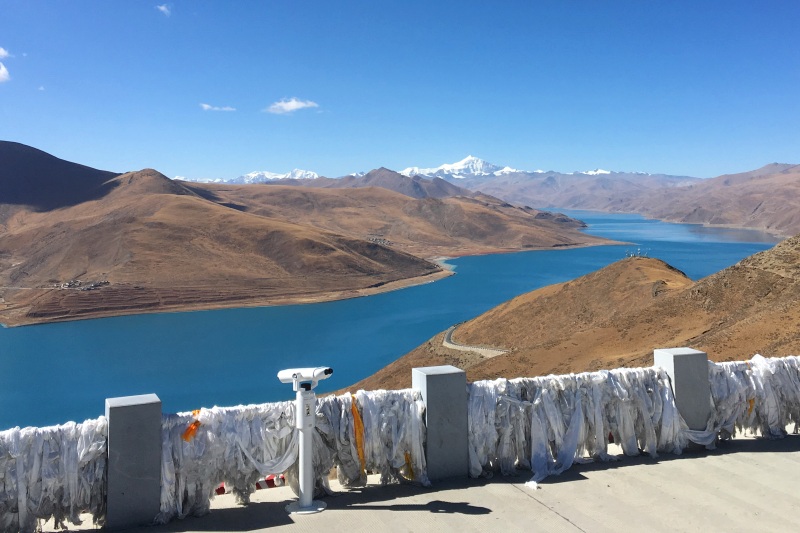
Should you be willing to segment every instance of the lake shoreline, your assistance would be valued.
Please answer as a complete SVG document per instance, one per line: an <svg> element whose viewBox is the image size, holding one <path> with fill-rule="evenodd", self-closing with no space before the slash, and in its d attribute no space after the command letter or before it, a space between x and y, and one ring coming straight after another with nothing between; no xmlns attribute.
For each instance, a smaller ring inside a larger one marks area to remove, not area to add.
<svg viewBox="0 0 800 533"><path fill-rule="evenodd" d="M372 287L326 291L314 294L254 297L236 299L166 305L156 307L136 307L132 305L123 309L103 310L83 312L79 316L32 317L22 314L18 316L5 317L0 327L10 328L86 320L146 314L172 313L260 307L272 307L321 303L346 300L376 295L433 282L443 279L455 274L454 267L446 260L462 257L535 251L566 250L597 246L612 246L626 243L605 239L603 242L588 242L559 246L518 249L505 249L489 248L460 253L456 249L452 254L428 258L427 260L437 265L441 270L421 276L397 280Z"/></svg>
<svg viewBox="0 0 800 533"><path fill-rule="evenodd" d="M181 412L203 407L283 401L293 394L273 376L285 368L327 365L336 371L320 388L320 394L347 387L379 371L452 325L467 321L521 294L582 276L624 258L626 245L566 249L552 248L534 253L500 253L449 259L457 274L434 284L429 276L406 290L383 290L371 298L352 297L319 305L288 305L211 310L203 312L151 312L119 316L109 320L79 320L0 330L0 353L8 354L5 371L0 377L0 427L45 426L102 415L103 399L155 392L163 402L164 412ZM645 251L685 272L693 280L709 275L767 248L768 244L730 240L726 232L699 233L685 225L653 223L638 216L585 215L592 235L640 244ZM444 251L423 256L441 260L448 253Z"/></svg>
<svg viewBox="0 0 800 533"><path fill-rule="evenodd" d="M688 222L675 218L668 217L664 218L655 217L643 212L607 210L583 209L564 208L560 211L567 212L584 212L611 215L635 215L640 216L646 220L690 226L696 226L711 229L722 229L750 231L767 235L773 238L777 242L793 236L794 234L763 227L755 227L733 224L714 224L703 222ZM550 210L550 208L538 208L545 210Z"/></svg>
<svg viewBox="0 0 800 533"><path fill-rule="evenodd" d="M308 295L253 297L245 299L225 300L186 304L167 305L156 308L134 307L118 310L86 312L78 316L50 317L24 317L20 319L0 323L2 328L13 328L57 323L146 314L173 313L259 307L271 307L331 302L374 295L432 282L445 278L454 273L444 268L439 271L421 276L388 282L376 287L321 292L317 294Z"/></svg>

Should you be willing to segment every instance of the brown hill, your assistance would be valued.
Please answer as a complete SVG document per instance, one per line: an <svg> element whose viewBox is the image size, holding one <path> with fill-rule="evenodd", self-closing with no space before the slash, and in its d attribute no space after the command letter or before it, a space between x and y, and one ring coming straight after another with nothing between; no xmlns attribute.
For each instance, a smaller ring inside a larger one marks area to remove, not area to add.
<svg viewBox="0 0 800 533"><path fill-rule="evenodd" d="M800 236L796 236L718 273L693 283L681 273L657 259L628 258L576 280L543 288L517 297L458 327L453 336L454 341L463 345L503 348L509 352L492 358L444 348L440 334L371 377L353 386L359 388L395 388L409 386L411 367L450 364L465 368L469 380L543 375L652 364L652 350L661 347L689 346L706 351L714 361L741 360L759 352L767 357L800 353Z"/></svg>
<svg viewBox="0 0 800 533"><path fill-rule="evenodd" d="M136 311L306 301L343 297L412 278L441 274L438 266L400 251L319 229L241 212L207 201L188 189L151 169L117 176L105 184L110 192L99 198L48 212L19 211L7 221L0 235L0 280L5 288L0 295L2 322L12 324L105 315Z"/></svg>
<svg viewBox="0 0 800 533"><path fill-rule="evenodd" d="M318 189L280 185L263 186L256 185L203 184L185 183L186 187L205 198L252 214L314 226L355 238L370 240L423 257L450 256L560 246L589 245L609 242L580 233L583 223L565 216L516 207L492 197L478 194L474 197L428 198L419 199L383 188L375 187L347 189Z"/></svg>
<svg viewBox="0 0 800 533"><path fill-rule="evenodd" d="M110 181L119 174L100 170L62 160L37 149L18 143L0 140L0 205L7 204L5 210L0 212L0 225L12 211L8 206L23 206L40 212L73 205L86 201L99 198L108 193L116 185Z"/></svg>
<svg viewBox="0 0 800 533"><path fill-rule="evenodd" d="M598 244L604 241L579 233L580 222L565 217L516 208L490 197L418 199L377 187L341 190L289 187L192 185L171 180L151 169L119 175L90 169L14 143L5 143L1 168L16 170L3 173L0 219L0 323L17 324L147 311L319 301L367 294L447 275L440 267L419 257L583 244Z"/></svg>
<svg viewBox="0 0 800 533"><path fill-rule="evenodd" d="M637 213L653 218L670 221L758 229L784 236L800 233L800 165L774 163L753 171L707 179L677 176L614 172L601 175L521 172L489 177L479 177L462 180L458 183L472 190L479 190L515 203L539 207Z"/></svg>
<svg viewBox="0 0 800 533"><path fill-rule="evenodd" d="M471 190L478 190L517 204L543 208L580 209L606 211L619 210L618 206L633 199L645 197L670 188L689 186L694 183L702 181L697 178L656 174L613 172L606 174L588 174L584 173L566 174L552 171L531 173L521 171L490 176L478 176L459 180L459 184Z"/></svg>
<svg viewBox="0 0 800 533"><path fill-rule="evenodd" d="M741 227L765 230L782 235L792 235L800 232L800 165L771 164L754 171L703 180L688 186L659 191L656 195L636 197L618 205L618 209L641 213L656 218L672 221Z"/></svg>

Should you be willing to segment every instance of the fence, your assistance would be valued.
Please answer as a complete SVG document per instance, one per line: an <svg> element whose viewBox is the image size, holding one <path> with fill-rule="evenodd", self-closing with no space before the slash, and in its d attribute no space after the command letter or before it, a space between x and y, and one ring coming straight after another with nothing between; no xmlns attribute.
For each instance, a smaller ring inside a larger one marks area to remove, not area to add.
<svg viewBox="0 0 800 533"><path fill-rule="evenodd" d="M259 477L287 472L291 484L296 480L295 463L297 451L293 401L205 410L161 416L160 461L160 504L148 515L134 519L134 523L163 523L175 518L208 513L210 500L224 481L242 502L247 502ZM107 445L109 425L105 416L79 424L72 423L48 428L17 428L0 432L0 531L35 531L38 520L56 519L57 525L80 524L79 513L90 512L95 523L105 525L109 510L105 504L113 495L108 492L109 451ZM354 395L331 396L318 400L314 455L314 468L321 490L327 489L327 474L337 465L340 480L346 487L366 484L366 471L379 472L384 483L403 478L428 485L424 451L425 428L422 419L424 405L418 392L409 389L401 391L360 391ZM122 527L129 518L126 506L147 496L127 488L118 490L128 494L128 500L117 500L117 517L111 527ZM133 460L117 457L119 462L130 461L133 470L141 465L141 456ZM139 433L139 427L128 427L131 435ZM129 482L133 476L125 475L121 483Z"/></svg>
<svg viewBox="0 0 800 533"><path fill-rule="evenodd" d="M419 390L361 392L318 399L313 463L319 491L327 491L327 474L334 465L344 486L365 485L367 472L379 472L383 483L405 478L428 485L428 473L439 469L440 475L489 475L496 471L507 475L521 469L533 471L532 484L569 468L575 462L612 459L607 448L612 439L628 455L682 452L691 441L712 447L716 437L729 438L741 430L777 439L786 434L786 427L800 419L800 358L794 357L768 359L757 355L747 362L712 363L699 359L709 375L691 394L680 387L688 367L624 369L558 376L481 381L466 385L462 372L449 366L415 370L414 383ZM38 520L54 518L58 525L79 524L79 513L90 512L95 522L112 527L159 522L209 512L209 501L222 481L245 503L261 476L286 472L290 485L296 479L295 462L297 451L293 401L207 410L161 416L159 403L156 421L161 441L154 444L160 474L155 485L156 508L130 523L111 523L113 497L108 488L119 458L114 449L120 439L113 436L116 415L46 428L15 428L0 432L0 530L5 531L35 531ZM689 427L680 396L690 394L708 404L705 427ZM441 470L442 452L451 450L448 469ZM458 450L463 445L467 448L462 465ZM455 372L461 378L441 386ZM136 434L136 427L121 428Z"/></svg>

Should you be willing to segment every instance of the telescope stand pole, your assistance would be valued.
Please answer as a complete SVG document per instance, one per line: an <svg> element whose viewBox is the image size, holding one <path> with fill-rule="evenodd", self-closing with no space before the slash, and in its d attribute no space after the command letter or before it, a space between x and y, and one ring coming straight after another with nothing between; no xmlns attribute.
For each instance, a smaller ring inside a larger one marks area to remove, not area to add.
<svg viewBox="0 0 800 533"><path fill-rule="evenodd" d="M312 390L301 385L296 394L296 426L299 432L298 470L299 492L299 500L291 503L286 507L287 512L298 514L308 514L320 512L327 506L324 502L313 500L314 488L313 453L313 434L315 429L316 405L316 396Z"/></svg>

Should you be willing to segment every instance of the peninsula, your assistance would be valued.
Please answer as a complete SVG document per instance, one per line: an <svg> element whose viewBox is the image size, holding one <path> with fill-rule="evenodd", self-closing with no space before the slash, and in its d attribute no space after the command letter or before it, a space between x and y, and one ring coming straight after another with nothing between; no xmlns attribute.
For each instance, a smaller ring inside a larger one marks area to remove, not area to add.
<svg viewBox="0 0 800 533"><path fill-rule="evenodd" d="M581 233L582 223L569 217L512 205L493 197L452 188L440 188L433 194L403 194L386 185L405 177L379 168L381 185L341 189L256 185L199 184L172 180L152 169L123 173L108 172L65 161L26 145L0 140L0 322L9 326L137 313L318 302L361 296L438 279L450 273L432 260L436 257L604 244L610 242Z"/></svg>

